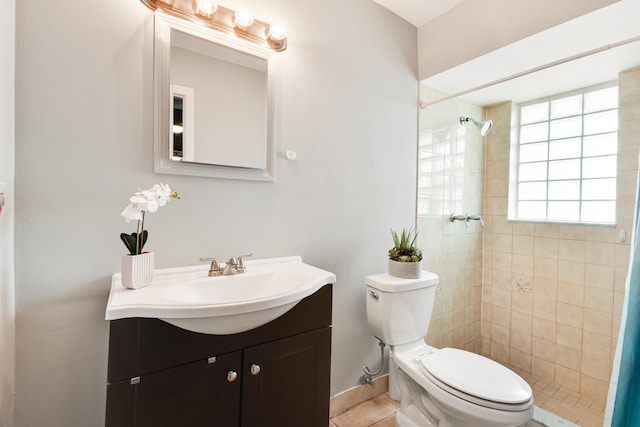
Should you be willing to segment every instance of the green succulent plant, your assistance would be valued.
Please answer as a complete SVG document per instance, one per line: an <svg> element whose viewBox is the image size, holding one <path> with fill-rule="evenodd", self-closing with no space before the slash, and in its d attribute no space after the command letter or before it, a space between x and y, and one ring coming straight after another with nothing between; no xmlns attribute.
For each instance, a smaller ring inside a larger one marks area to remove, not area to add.
<svg viewBox="0 0 640 427"><path fill-rule="evenodd" d="M417 234L412 227L408 230L403 229L401 234L399 237L397 232L391 229L391 232L394 243L394 247L389 250L389 259L401 262L418 262L422 260L422 251L415 246Z"/></svg>

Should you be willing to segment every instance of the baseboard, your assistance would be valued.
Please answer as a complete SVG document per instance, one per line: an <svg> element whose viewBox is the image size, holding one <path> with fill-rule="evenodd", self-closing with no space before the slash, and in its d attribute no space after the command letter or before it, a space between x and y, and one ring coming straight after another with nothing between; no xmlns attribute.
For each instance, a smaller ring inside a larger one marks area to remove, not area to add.
<svg viewBox="0 0 640 427"><path fill-rule="evenodd" d="M354 406L377 396L388 391L389 379L388 373L387 374L374 379L374 384L373 386L366 384L356 386L337 394L330 399L330 418L332 418L343 413L347 410Z"/></svg>

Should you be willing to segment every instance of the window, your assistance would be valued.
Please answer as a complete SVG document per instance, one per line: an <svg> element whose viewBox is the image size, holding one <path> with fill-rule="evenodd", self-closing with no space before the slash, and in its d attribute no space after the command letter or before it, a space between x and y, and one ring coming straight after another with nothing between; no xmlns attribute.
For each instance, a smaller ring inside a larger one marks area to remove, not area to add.
<svg viewBox="0 0 640 427"><path fill-rule="evenodd" d="M512 162L512 179L510 219L537 221L582 223L615 224L617 158L618 104L618 91L616 85L606 84L541 100L520 104L518 129L519 135L514 151L517 161Z"/></svg>

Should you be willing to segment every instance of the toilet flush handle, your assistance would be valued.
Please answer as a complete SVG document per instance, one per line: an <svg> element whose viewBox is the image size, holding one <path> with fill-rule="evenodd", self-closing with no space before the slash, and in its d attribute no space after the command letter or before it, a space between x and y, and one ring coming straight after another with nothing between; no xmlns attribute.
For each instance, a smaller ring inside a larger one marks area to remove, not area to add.
<svg viewBox="0 0 640 427"><path fill-rule="evenodd" d="M377 292L370 290L368 290L369 295L373 297L374 299L378 300L379 298L379 296Z"/></svg>

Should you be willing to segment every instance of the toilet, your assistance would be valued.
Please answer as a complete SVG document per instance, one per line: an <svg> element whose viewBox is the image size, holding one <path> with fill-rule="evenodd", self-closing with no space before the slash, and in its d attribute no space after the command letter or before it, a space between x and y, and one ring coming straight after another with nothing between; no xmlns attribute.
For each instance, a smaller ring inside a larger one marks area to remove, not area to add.
<svg viewBox="0 0 640 427"><path fill-rule="evenodd" d="M424 271L420 279L404 279L384 274L367 276L365 281L367 289L367 319L373 335L391 347L390 378L390 391L396 382L400 392L400 407L396 415L396 426L401 427L509 427L524 426L533 416L533 394L529 385L516 373L494 361L474 353L452 348L437 349L426 344L424 340L430 323L439 278L436 274Z"/></svg>

